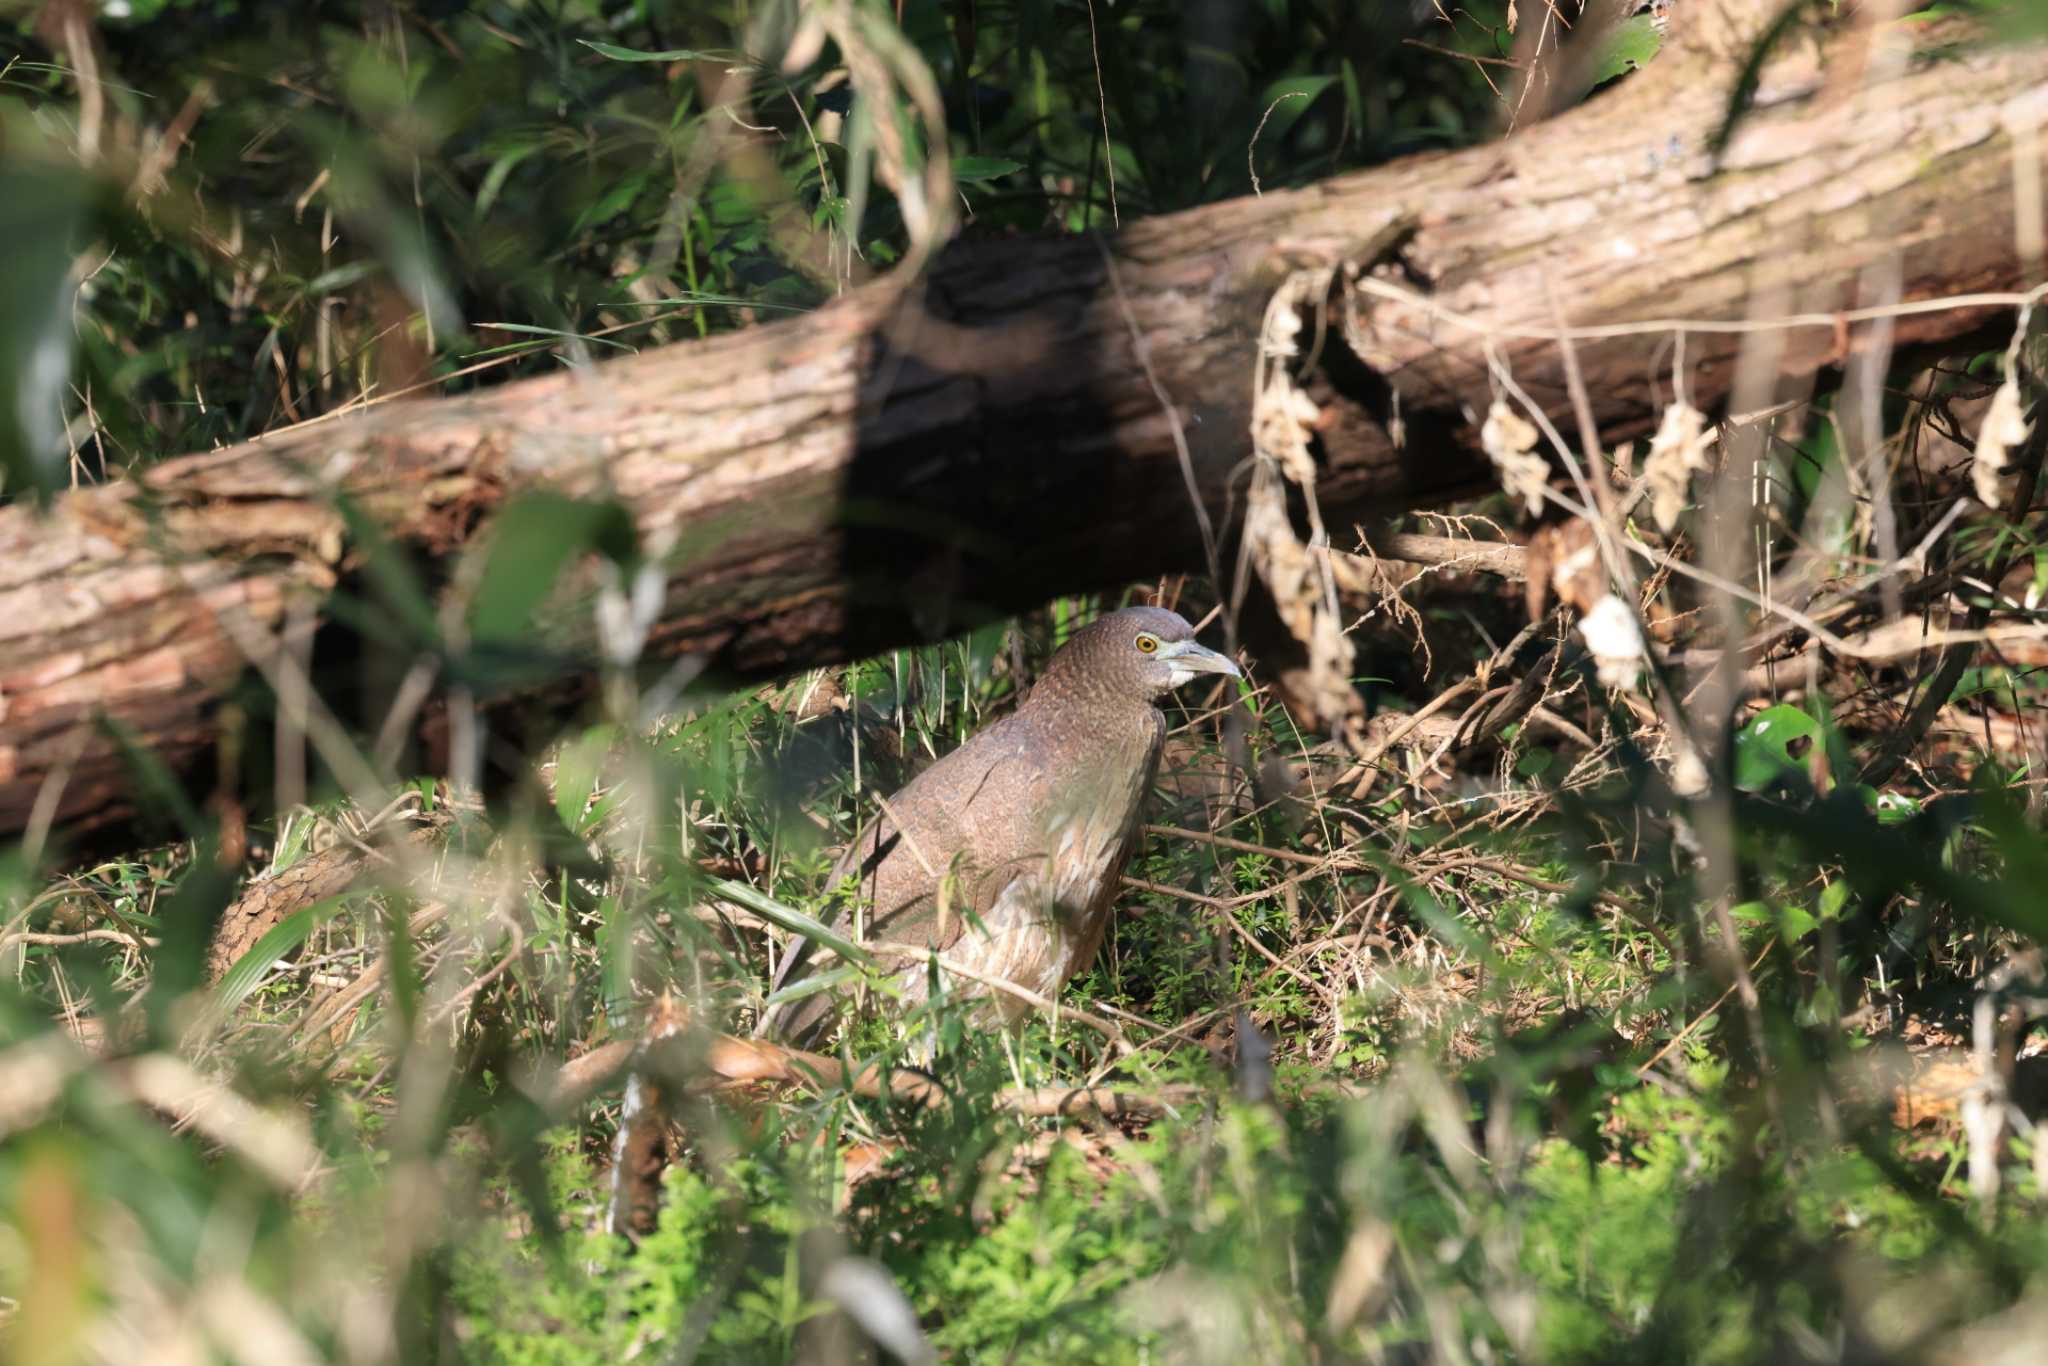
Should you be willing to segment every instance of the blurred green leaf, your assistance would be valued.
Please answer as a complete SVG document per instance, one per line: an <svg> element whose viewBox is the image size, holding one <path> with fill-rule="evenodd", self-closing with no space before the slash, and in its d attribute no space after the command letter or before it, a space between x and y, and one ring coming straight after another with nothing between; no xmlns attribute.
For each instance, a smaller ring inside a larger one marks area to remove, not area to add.
<svg viewBox="0 0 2048 1366"><path fill-rule="evenodd" d="M0 374L7 378L0 386L0 485L8 491L32 490L46 496L67 484L65 425L73 358L73 257L83 244L78 238L93 187L90 179L27 166L0 164L0 241L6 244L5 262L0 267Z"/></svg>
<svg viewBox="0 0 2048 1366"><path fill-rule="evenodd" d="M557 756L554 789L554 803L556 811L565 828L575 835L586 836L602 818L604 812L591 808L590 798L597 785L605 761L621 740L618 727L606 725L592 727L563 747Z"/></svg>
<svg viewBox="0 0 2048 1366"><path fill-rule="evenodd" d="M751 886L727 879L713 878L707 884L711 891L737 903L765 919L806 939L828 948L850 963L870 965L873 959L861 946L811 917L789 907Z"/></svg>
<svg viewBox="0 0 2048 1366"><path fill-rule="evenodd" d="M223 1017L236 1009L262 981L272 966L300 947L319 925L332 918L347 904L344 897L334 897L304 907L281 920L238 958L214 989L211 1007L216 1014Z"/></svg>
<svg viewBox="0 0 2048 1366"><path fill-rule="evenodd" d="M1802 907L1792 905L1779 908L1777 917L1781 935L1788 944L1802 940L1818 928L1819 921L1811 912Z"/></svg>
<svg viewBox="0 0 2048 1366"><path fill-rule="evenodd" d="M352 546L363 562L370 599L337 592L327 603L328 612L351 623L365 636L410 652L440 651L443 645L440 624L431 594L410 549L393 541L377 518L371 515L351 496L335 495L334 506L348 529Z"/></svg>
<svg viewBox="0 0 2048 1366"><path fill-rule="evenodd" d="M216 848L211 838L199 841L195 859L160 912L160 944L152 960L150 989L145 999L152 1037L163 1043L176 1039L186 1020L185 997L203 986L205 957L222 914L232 900L237 880L235 872L216 859Z"/></svg>
<svg viewBox="0 0 2048 1366"><path fill-rule="evenodd" d="M596 553L624 565L637 554L637 537L630 514L617 502L575 499L549 491L521 494L502 510L493 528L482 580L470 611L472 644L531 642L536 611L554 587L565 564L578 555Z"/></svg>
<svg viewBox="0 0 2048 1366"><path fill-rule="evenodd" d="M1601 52L1587 74L1591 85L1598 86L1648 64L1658 52L1662 39L1651 16L1643 13L1623 21L1604 37Z"/></svg>
<svg viewBox="0 0 2048 1366"><path fill-rule="evenodd" d="M373 244L391 279L420 313L425 332L435 338L458 336L463 329L463 310L452 288L442 253L419 214L406 211L387 186L387 171L377 155L386 149L376 142L366 141L340 120L308 113L291 122L291 130L306 143L330 177L321 193L342 219Z"/></svg>
<svg viewBox="0 0 2048 1366"><path fill-rule="evenodd" d="M543 149L539 144L529 144L506 151L494 160L479 187L475 199L475 213L479 219L487 217L500 196L511 173L523 162Z"/></svg>
<svg viewBox="0 0 2048 1366"><path fill-rule="evenodd" d="M590 228L608 223L626 211L647 189L652 179L652 171L644 169L639 173L625 177L582 206L568 229L572 237L583 233Z"/></svg>
<svg viewBox="0 0 2048 1366"><path fill-rule="evenodd" d="M307 282L304 292L307 296L316 298L340 292L374 274L379 267L373 259L354 262L322 272Z"/></svg>
<svg viewBox="0 0 2048 1366"><path fill-rule="evenodd" d="M609 339L560 329L505 322L478 323L474 326L480 330L497 330L599 345L634 354L638 348ZM512 348L499 347L467 353L471 357L493 354Z"/></svg>
<svg viewBox="0 0 2048 1366"><path fill-rule="evenodd" d="M1830 882L1823 890L1818 902L1818 913L1821 920L1835 920L1840 919L1848 903L1850 887L1846 881L1837 879Z"/></svg>
<svg viewBox="0 0 2048 1366"><path fill-rule="evenodd" d="M951 167L954 180L959 184L971 184L984 182L1002 177L1023 169L1023 163L1007 158L983 155L964 155L953 159Z"/></svg>
<svg viewBox="0 0 2048 1366"><path fill-rule="evenodd" d="M2035 43L2048 37L2048 6L2023 0L2015 3L2007 0L1994 6L1996 24L1995 31L1998 41L2013 44Z"/></svg>
<svg viewBox="0 0 2048 1366"><path fill-rule="evenodd" d="M864 976L864 970L858 966L843 966L808 974L769 994L762 1001L762 1010L849 985Z"/></svg>
<svg viewBox="0 0 2048 1366"><path fill-rule="evenodd" d="M605 42L579 38L577 42L613 60L629 62L665 62L694 60L723 62L746 61L744 54L690 49L673 49L653 51L631 49Z"/></svg>

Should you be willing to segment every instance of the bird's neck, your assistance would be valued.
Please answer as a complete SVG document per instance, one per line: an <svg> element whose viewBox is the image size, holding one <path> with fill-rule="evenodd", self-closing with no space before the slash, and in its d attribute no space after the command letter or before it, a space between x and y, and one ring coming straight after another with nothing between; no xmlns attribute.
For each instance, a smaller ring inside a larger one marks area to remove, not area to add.
<svg viewBox="0 0 2048 1366"><path fill-rule="evenodd" d="M1154 700L1133 696L1126 690L1076 672L1064 674L1047 673L1031 691L1020 706L1020 711L1060 712L1085 715L1097 724L1118 734L1129 734L1145 729L1145 723L1163 716Z"/></svg>

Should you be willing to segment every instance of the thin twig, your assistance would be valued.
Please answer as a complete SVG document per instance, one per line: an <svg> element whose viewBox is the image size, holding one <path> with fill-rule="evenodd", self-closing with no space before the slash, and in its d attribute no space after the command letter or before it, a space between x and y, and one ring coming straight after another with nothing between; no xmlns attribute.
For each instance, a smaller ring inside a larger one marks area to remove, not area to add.
<svg viewBox="0 0 2048 1366"><path fill-rule="evenodd" d="M1086 0L1091 48L1098 99L1098 105L1104 142L1104 156L1112 214L1113 227L1120 228L1120 216L1118 208L1114 176L1114 159L1106 107L1106 98L1102 77L1094 0Z"/></svg>
<svg viewBox="0 0 2048 1366"><path fill-rule="evenodd" d="M154 948L161 942L153 937L132 934L123 930L95 928L72 933L17 932L0 936L0 950L18 944L33 946L64 946L92 942L110 942L132 947Z"/></svg>
<svg viewBox="0 0 2048 1366"><path fill-rule="evenodd" d="M1099 233L1094 235L1113 294L1129 330L1134 353L1161 409L1168 419L1189 500L1201 535L1212 584L1219 588L1222 583L1218 542L1193 466L1193 459L1179 411L1159 379L1152 362L1150 349L1128 297L1122 286L1115 259ZM1233 647L1235 643L1234 614L1228 614L1226 625Z"/></svg>
<svg viewBox="0 0 2048 1366"><path fill-rule="evenodd" d="M1247 149L1247 163L1250 182L1256 197L1262 197L1263 193L1256 170L1255 157L1257 143L1268 120L1279 104L1289 99L1310 97L1303 91L1284 92L1268 106L1257 124Z"/></svg>
<svg viewBox="0 0 2048 1366"><path fill-rule="evenodd" d="M1439 46L1412 37L1402 39L1402 44L1443 56L1482 65L1492 65L1522 71L1527 64L1515 59L1469 53Z"/></svg>

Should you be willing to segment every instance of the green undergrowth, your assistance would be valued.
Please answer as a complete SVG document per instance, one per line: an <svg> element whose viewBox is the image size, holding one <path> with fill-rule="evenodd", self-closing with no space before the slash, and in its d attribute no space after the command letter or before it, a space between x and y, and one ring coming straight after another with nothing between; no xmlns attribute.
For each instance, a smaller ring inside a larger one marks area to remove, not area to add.
<svg viewBox="0 0 2048 1366"><path fill-rule="evenodd" d="M19 901L13 924L47 932L118 929L89 941L21 945L1 1003L12 1068L48 1053L67 1068L0 1143L0 1294L118 1319L135 1305L88 1259L53 1284L51 1199L98 1242L201 1284L223 1237L247 1248L244 1279L338 1358L349 1319L315 1283L341 1275L408 1361L828 1360L860 1343L859 1314L823 1287L833 1266L878 1268L935 1351L957 1361L1380 1360L1832 1360L1825 1344L1853 1335L1889 1361L2011 1307L2047 1267L2032 1137L2018 1133L1997 1154L2001 1194L1973 1200L1969 1144L1953 1120L1905 1132L1892 1120L1892 1076L1911 1064L1897 1021L1920 1015L1966 1037L1973 980L2024 944L2039 837L1995 786L1898 815L1850 790L1816 793L1785 763L1732 805L1741 878L1727 918L1758 999L1746 1010L1672 823L1689 813L1625 758L1570 789L1526 777L1474 793L1389 784L1355 807L1332 793L1261 804L1222 758L1221 696L1185 698L1161 795L1145 840L1109 944L1049 1015L1003 1035L947 1000L903 1018L869 1009L828 1047L854 1071L872 1062L923 1067L944 1093L929 1109L824 1087L681 1102L656 1225L635 1244L605 1230L618 1087L564 1115L537 1106L550 1060L637 1028L658 993L688 1002L697 1028L746 1030L766 990L771 927L730 903L735 885L798 922L834 913L825 871L868 803L1010 705L1067 626L1108 604L1079 602L1006 630L859 665L832 679L844 704L807 713L796 702L821 679L707 700L647 734L604 724L570 734L546 783L454 809L448 857L479 896L413 936L423 899L370 886L310 913L294 955L255 952L222 989L167 1007L202 941L190 929L226 899L206 840L84 868ZM59 1013L115 1018L139 1000L122 1056L193 1055L255 1102L304 1120L326 1170L301 1191L281 1189L230 1134L165 1130L115 1067L93 1067L51 1031ZM1194 1084L1152 1120L1014 1117L1001 1100L1016 1089L1109 1085L1139 1098ZM1251 699L1248 752L1316 774L1325 751ZM309 1033L307 1011L375 965L392 976L356 1011ZM278 865L313 856L319 812L257 833ZM881 1169L848 1187L846 1164L880 1152Z"/></svg>
<svg viewBox="0 0 2048 1366"><path fill-rule="evenodd" d="M604 1361L699 1340L714 1360L799 1359L824 1338L834 1308L806 1292L822 1259L858 1255L888 1270L948 1358L969 1361L1309 1360L1331 1350L1375 1356L1428 1342L1452 1321L1466 1347L1538 1360L1776 1361L1805 1335L1842 1322L1845 1297L1929 1276L1957 1291L1935 1316L1956 1323L1998 1304L1997 1279L2048 1270L2048 1244L2031 1217L2017 1214L1968 1246L1931 1190L1899 1189L1878 1163L1850 1150L1757 1153L1724 1068L1689 1067L1690 1095L1643 1083L1611 1094L1605 1135L1590 1152L1554 1136L1510 1154L1452 1160L1433 1141L1484 1143L1484 1107L1456 1107L1457 1133L1405 1140L1368 1099L1267 1108L1219 1097L1096 1155L1087 1140L1055 1143L1029 1163L1000 1163L1030 1132L1006 1125L962 1146L913 1146L833 1216L838 1187L830 1162L796 1163L773 1143L669 1170L660 1225L635 1248L592 1229L606 1196L586 1155L565 1139L550 1145L547 1169L566 1233L559 1252L486 1222L453 1256L451 1292L456 1336L493 1361Z"/></svg>

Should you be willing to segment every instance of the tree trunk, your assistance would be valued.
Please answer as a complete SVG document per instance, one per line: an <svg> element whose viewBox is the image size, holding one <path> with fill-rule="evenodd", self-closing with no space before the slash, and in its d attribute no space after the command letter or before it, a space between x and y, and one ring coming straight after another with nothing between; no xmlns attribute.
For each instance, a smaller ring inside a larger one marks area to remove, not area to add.
<svg viewBox="0 0 2048 1366"><path fill-rule="evenodd" d="M363 555L333 496L338 490L429 563L458 556L495 507L533 486L622 501L671 571L650 651L701 654L724 676L765 676L938 635L1057 595L1205 565L1190 489L1227 535L1247 453L1256 339L1272 291L1296 270L1330 271L1326 331L1312 320L1302 383L1317 401L1317 494L1326 522L1459 495L1490 480L1476 435L1490 398L1486 338L1522 388L1561 420L1569 411L1555 327L1744 318L1753 298L1824 318L1779 334L1790 379L1842 362L1866 330L1829 321L1894 259L1908 300L2031 284L2014 242L2012 119L2048 115L2048 53L2036 47L1948 52L1863 88L1857 36L1767 68L1752 110L1718 159L1710 151L1736 64L1672 50L1612 93L1502 142L1141 222L1118 236L957 243L909 288L886 281L803 317L466 396L390 406L159 465L134 480L66 495L49 514L0 507L0 829L115 817L136 801L114 732L184 769L217 739L219 703L254 654L273 649L295 598L310 609ZM1670 396L1676 328L1649 328L1576 343L1598 424L1609 442L1647 429ZM1689 396L1704 408L1726 395L1743 335L1690 327L1682 348ZM2006 311L1983 304L1898 317L1900 344L1955 338ZM1391 282L1415 293L1408 303L1369 292Z"/></svg>

